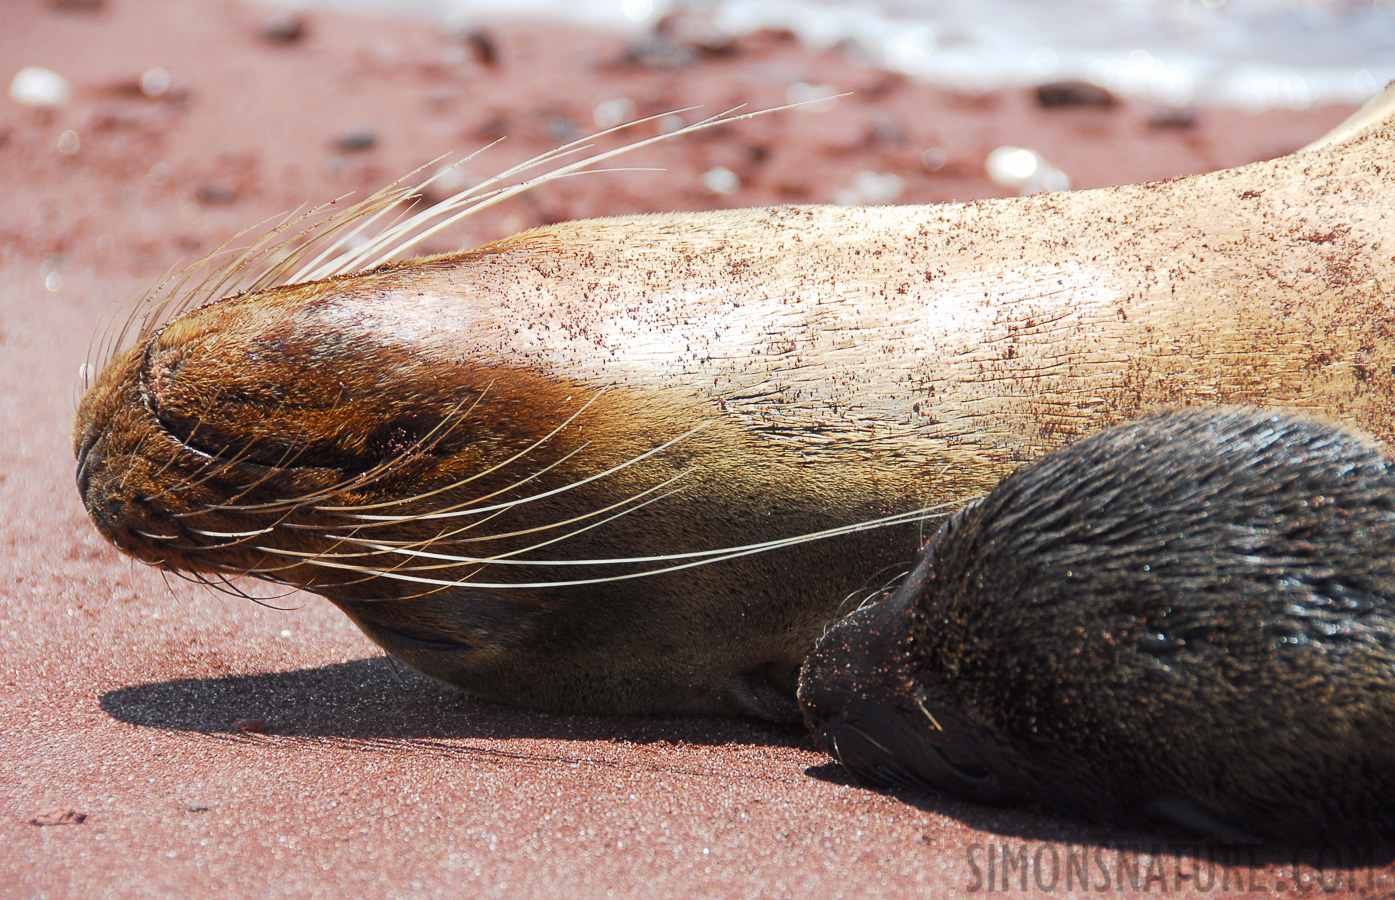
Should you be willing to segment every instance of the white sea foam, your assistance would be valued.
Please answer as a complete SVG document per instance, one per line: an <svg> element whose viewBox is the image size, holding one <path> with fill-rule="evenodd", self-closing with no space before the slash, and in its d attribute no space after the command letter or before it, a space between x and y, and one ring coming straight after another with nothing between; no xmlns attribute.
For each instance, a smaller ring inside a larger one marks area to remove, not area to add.
<svg viewBox="0 0 1395 900"><path fill-rule="evenodd" d="M642 0L514 0L508 7L510 16L550 18L615 30L640 31L671 12L693 9L711 16L719 26L737 35L762 27L789 28L812 46L846 45L874 64L936 82L976 89L1072 78L1089 79L1119 93L1177 104L1219 104L1251 108L1300 108L1327 102L1359 102L1395 77L1395 0L974 0ZM449 29L468 28L500 17L497 0L279 0L281 5L312 6L376 15L427 18Z"/></svg>

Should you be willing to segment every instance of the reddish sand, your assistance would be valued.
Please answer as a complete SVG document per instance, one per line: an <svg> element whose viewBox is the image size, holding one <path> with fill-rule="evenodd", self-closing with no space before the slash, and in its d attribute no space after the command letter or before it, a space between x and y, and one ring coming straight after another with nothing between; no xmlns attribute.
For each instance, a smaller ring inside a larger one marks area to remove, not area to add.
<svg viewBox="0 0 1395 900"><path fill-rule="evenodd" d="M294 594L265 607L191 587L124 560L91 529L74 490L70 432L78 369L107 306L138 296L168 266L206 254L241 228L298 205L369 190L443 154L463 154L503 134L508 140L464 168L480 177L595 128L594 102L628 97L641 116L701 103L705 112L780 104L794 81L854 92L828 113L782 112L650 150L626 163L668 170L580 178L549 186L478 218L427 250L480 241L554 219L635 211L832 200L863 169L902 177L901 203L1001 196L980 174L987 150L1008 142L1038 149L1083 187L1170 177L1286 153L1324 131L1348 112L1337 108L1255 115L1202 108L1188 127L1149 125L1159 111L1137 104L1041 111L1027 90L966 96L864 68L840 52L811 53L781 34L757 34L724 47L662 46L547 26L499 25L462 40L420 25L309 15L302 40L275 45L261 34L268 10L217 1L0 3L0 78L27 64L54 68L74 85L72 103L49 113L0 100L0 668L6 690L0 700L0 896L34 896L317 895L956 896L1004 884L1003 854L1028 862L1006 870L1013 893L1067 892L1067 856L1088 852L1090 886L1115 888L1123 865L1137 863L1141 890L1395 889L1390 868L1344 872L1278 856L1221 860L1222 849L928 797L853 788L798 732L715 718L578 718L516 711L450 692L391 663L324 601ZM702 190L700 174L718 165L739 175L741 191L717 197ZM152 98L139 91L140 76L156 66L170 74L170 90ZM369 149L342 149L335 141L364 128L376 139ZM77 134L76 153L58 152L64 131ZM943 153L935 172L921 161L932 147Z"/></svg>

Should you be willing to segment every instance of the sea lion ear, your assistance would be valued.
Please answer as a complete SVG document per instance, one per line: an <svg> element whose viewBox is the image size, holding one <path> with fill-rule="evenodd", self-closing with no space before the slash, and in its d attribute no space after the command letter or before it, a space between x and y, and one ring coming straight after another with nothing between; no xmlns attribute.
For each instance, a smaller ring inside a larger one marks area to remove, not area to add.
<svg viewBox="0 0 1395 900"><path fill-rule="evenodd" d="M1149 816L1181 827L1190 831L1202 833L1223 841L1248 844L1259 843L1258 838L1224 820L1194 800L1174 795L1154 797L1144 807L1144 812Z"/></svg>

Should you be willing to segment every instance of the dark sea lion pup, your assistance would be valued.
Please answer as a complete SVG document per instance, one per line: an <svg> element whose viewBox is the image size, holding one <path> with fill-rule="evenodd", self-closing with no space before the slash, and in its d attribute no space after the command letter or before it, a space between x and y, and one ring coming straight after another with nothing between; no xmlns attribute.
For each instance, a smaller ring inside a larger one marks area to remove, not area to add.
<svg viewBox="0 0 1395 900"><path fill-rule="evenodd" d="M1106 431L1024 466L945 523L899 588L830 629L803 668L799 699L818 742L855 775L870 782L940 791L988 803L1033 803L1110 823L1141 825L1160 820L1222 838L1297 841L1392 837L1395 827L1395 471L1378 442L1360 433L1282 414L1232 409L1164 415Z"/></svg>

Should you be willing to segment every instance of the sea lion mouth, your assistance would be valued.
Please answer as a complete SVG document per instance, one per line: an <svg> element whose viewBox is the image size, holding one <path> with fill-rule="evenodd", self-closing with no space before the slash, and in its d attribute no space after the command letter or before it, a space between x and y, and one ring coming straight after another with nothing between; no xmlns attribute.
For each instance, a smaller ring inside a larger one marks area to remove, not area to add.
<svg viewBox="0 0 1395 900"><path fill-rule="evenodd" d="M465 585L446 600L428 595L404 601L335 597L332 591L325 594L373 641L393 655L434 672L440 666L451 667L488 654L511 642L525 641L535 631L538 620L553 608L547 601L527 592L502 593L472 589Z"/></svg>
<svg viewBox="0 0 1395 900"><path fill-rule="evenodd" d="M905 692L872 691L858 694L834 717L811 724L816 742L856 778L868 783L920 791L943 792L991 803L1001 803L1011 798L990 768L991 762L981 751L987 736L952 709L934 703L923 690L908 686Z"/></svg>
<svg viewBox="0 0 1395 900"><path fill-rule="evenodd" d="M984 767L969 759L958 761L951 758L951 752L928 738L923 731L910 725L898 711L882 706L858 710L871 715L855 719L846 718L824 724L816 734L816 741L852 775L868 782L919 791L948 791L963 795L991 796L996 794L992 774Z"/></svg>

